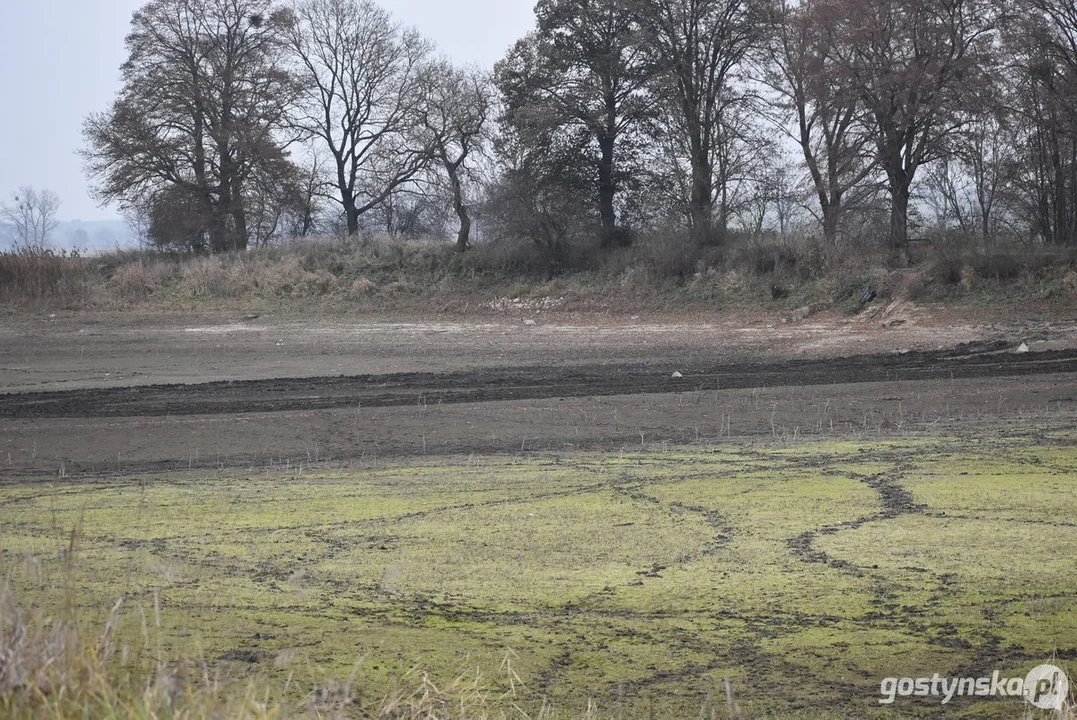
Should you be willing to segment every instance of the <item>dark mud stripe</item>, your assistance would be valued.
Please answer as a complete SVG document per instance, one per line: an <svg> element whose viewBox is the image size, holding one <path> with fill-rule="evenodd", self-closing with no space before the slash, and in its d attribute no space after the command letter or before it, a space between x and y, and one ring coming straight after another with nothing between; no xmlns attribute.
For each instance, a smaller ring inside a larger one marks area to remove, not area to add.
<svg viewBox="0 0 1077 720"><path fill-rule="evenodd" d="M966 346L943 351L823 359L781 360L696 367L645 365L538 366L518 368L499 368L447 373L409 373L292 379L277 379L27 393L0 394L0 418L121 417L243 413L430 404L678 392L721 389L798 386L885 381L980 378L1077 372L1077 352L1063 351L1017 355L999 352L994 347ZM674 369L683 373L683 378L671 378Z"/></svg>

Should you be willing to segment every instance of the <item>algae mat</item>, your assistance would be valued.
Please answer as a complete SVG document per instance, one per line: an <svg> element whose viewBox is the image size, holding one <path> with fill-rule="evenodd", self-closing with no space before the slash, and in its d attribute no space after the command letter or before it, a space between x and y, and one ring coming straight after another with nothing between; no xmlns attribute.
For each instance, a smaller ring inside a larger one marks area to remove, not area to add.
<svg viewBox="0 0 1077 720"><path fill-rule="evenodd" d="M572 718L591 706L609 717L725 717L726 679L746 717L1017 717L1024 709L1017 698L955 698L942 709L937 698L902 698L880 705L884 678L1020 676L1048 660L1077 677L1077 437L1065 432L1007 440L944 439L651 449L619 453L442 459L376 468L167 474L0 484L0 564L20 602L42 607L68 605L101 620L121 595L120 633L133 647L208 660L235 676L265 678L295 695L333 679L353 677L359 691L376 697L418 668L440 681L479 671L525 712Z"/></svg>

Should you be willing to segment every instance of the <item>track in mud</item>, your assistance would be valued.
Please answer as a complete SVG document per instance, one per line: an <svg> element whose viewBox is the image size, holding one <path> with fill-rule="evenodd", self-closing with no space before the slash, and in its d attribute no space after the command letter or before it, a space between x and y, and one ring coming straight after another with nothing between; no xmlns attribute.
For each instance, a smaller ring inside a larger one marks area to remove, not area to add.
<svg viewBox="0 0 1077 720"><path fill-rule="evenodd" d="M35 418L148 417L172 415L225 414L366 407L662 393L684 391L818 385L886 381L983 378L1077 372L1077 353L1067 351L1015 354L1003 343L977 343L940 351L867 355L826 359L787 359L711 366L677 367L674 360L665 366L642 364L520 367L437 373L407 373L292 379L278 379L4 394L0 395L0 419ZM674 370L683 377L670 377Z"/></svg>

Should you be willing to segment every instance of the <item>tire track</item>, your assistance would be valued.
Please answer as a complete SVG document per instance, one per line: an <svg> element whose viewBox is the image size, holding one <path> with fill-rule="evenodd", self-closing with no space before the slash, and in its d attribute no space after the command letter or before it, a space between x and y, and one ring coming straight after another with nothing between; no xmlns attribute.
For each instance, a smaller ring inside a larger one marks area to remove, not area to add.
<svg viewBox="0 0 1077 720"><path fill-rule="evenodd" d="M997 344L975 344L942 351L853 356L845 358L782 360L676 368L675 360L667 364L598 364L568 367L538 366L435 373L411 373L238 381L0 394L0 419L59 418L146 417L318 410L350 407L427 406L434 404L684 392L706 389L733 389L935 379L961 379L1077 372L1077 352L1057 351L1016 355L1003 353ZM672 369L678 369L683 376L671 378Z"/></svg>
<svg viewBox="0 0 1077 720"><path fill-rule="evenodd" d="M826 553L814 548L814 540L820 536L834 535L843 531L857 529L869 523L892 519L906 514L923 513L927 506L916 503L912 495L899 483L911 466L907 464L900 464L887 471L865 478L857 478L873 489L879 496L883 508L878 513L804 532L787 541L792 554L805 562L823 564L858 577L864 577L864 572L860 567L847 560L831 557Z"/></svg>

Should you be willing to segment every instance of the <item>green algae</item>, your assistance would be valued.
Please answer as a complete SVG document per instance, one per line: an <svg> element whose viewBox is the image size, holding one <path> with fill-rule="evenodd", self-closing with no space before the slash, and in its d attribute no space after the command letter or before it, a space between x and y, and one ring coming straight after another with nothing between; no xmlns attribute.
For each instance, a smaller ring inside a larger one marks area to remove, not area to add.
<svg viewBox="0 0 1077 720"><path fill-rule="evenodd" d="M593 700L612 715L696 716L723 698L726 677L751 716L884 717L877 701L881 678L993 670L1021 674L1040 662L1077 652L1077 532L1077 449L1061 434L1043 448L1031 437L990 444L963 439L850 442L505 458L408 464L367 472L174 474L1 487L3 570L23 602L101 616L121 594L127 599L119 635L133 647L204 658L239 674L292 679L292 693L355 672L360 691L376 697L414 667L446 680L478 669L495 678L506 656L513 657L521 707L536 709L545 701L571 715ZM1018 707L1004 700L955 703L957 715L1012 717ZM932 717L937 707L909 702L903 715Z"/></svg>

